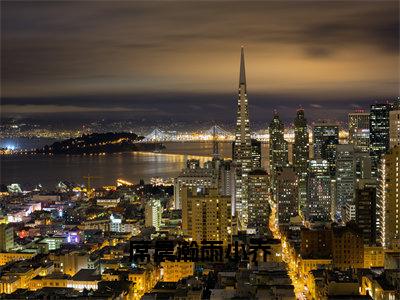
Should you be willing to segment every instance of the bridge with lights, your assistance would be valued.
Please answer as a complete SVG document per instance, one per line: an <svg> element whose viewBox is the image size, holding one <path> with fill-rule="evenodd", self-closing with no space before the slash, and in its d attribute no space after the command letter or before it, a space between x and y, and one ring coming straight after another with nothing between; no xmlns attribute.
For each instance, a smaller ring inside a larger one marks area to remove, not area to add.
<svg viewBox="0 0 400 300"><path fill-rule="evenodd" d="M170 142L191 142L212 141L216 140L222 142L232 142L234 139L234 135L217 125L213 125L210 129L204 131L190 132L163 131L158 128L155 129L141 140L140 143L147 143Z"/></svg>
<svg viewBox="0 0 400 300"><path fill-rule="evenodd" d="M217 125L215 125L207 130L202 131L188 132L164 131L158 128L156 128L151 132L144 137L139 143L151 143L174 142L208 142L212 141L225 142L233 142L235 137L234 134L228 131ZM268 134L257 133L253 133L251 138L258 140L262 142L267 142L269 138ZM291 136L286 137L286 134L284 138L291 138Z"/></svg>

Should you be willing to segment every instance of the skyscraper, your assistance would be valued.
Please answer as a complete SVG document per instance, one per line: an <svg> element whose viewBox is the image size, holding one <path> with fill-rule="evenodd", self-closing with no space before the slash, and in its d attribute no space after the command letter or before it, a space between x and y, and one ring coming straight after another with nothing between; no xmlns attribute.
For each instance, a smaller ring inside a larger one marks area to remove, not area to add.
<svg viewBox="0 0 400 300"><path fill-rule="evenodd" d="M258 233L263 233L268 232L268 223L270 214L269 199L269 184L268 175L266 171L262 169L252 170L249 174L249 196L248 211L249 215L248 224L248 229L252 229Z"/></svg>
<svg viewBox="0 0 400 300"><path fill-rule="evenodd" d="M262 145L260 141L253 139L251 140L252 158L252 169L258 169L262 168L262 158L261 153L262 149Z"/></svg>
<svg viewBox="0 0 400 300"><path fill-rule="evenodd" d="M294 135L295 133L293 148L293 164L298 175L307 171L309 155L309 140L307 126L307 120L304 115L304 109L297 109L297 115L294 121Z"/></svg>
<svg viewBox="0 0 400 300"><path fill-rule="evenodd" d="M289 224L291 217L297 216L299 212L298 195L298 177L295 171L290 167L285 167L277 174L277 209L278 225Z"/></svg>
<svg viewBox="0 0 400 300"><path fill-rule="evenodd" d="M390 148L392 148L397 145L398 146L400 146L400 107L397 108L389 112L389 128L390 144Z"/></svg>
<svg viewBox="0 0 400 300"><path fill-rule="evenodd" d="M307 220L312 221L331 221L332 199L332 194L331 179L329 169L329 164L327 160L318 160L310 160L309 165L309 172L307 186L307 201L306 216Z"/></svg>
<svg viewBox="0 0 400 300"><path fill-rule="evenodd" d="M370 110L370 155L372 159L372 171L373 175L377 176L378 164L379 164L380 156L385 153L389 148L389 112L392 105L385 103L387 104L375 104L371 105Z"/></svg>
<svg viewBox="0 0 400 300"><path fill-rule="evenodd" d="M284 138L284 125L282 121L281 121L277 112L275 112L272 120L269 126L269 136L270 168L272 173L274 174L276 170L283 167L288 165L288 144Z"/></svg>
<svg viewBox="0 0 400 300"><path fill-rule="evenodd" d="M307 182L307 173L309 157L309 137L307 125L307 120L304 115L304 109L297 109L297 115L294 121L294 135L295 133L293 148L293 164L298 177L299 206L302 211L306 204L307 194L306 188Z"/></svg>
<svg viewBox="0 0 400 300"><path fill-rule="evenodd" d="M355 212L356 210L355 222L362 232L363 237L365 245L376 245L376 223L377 219L376 200L376 185L375 181L371 180L361 180L359 183L355 193Z"/></svg>
<svg viewBox="0 0 400 300"><path fill-rule="evenodd" d="M355 178L355 165L354 150L354 146L350 144L344 144L342 145L337 145L336 156L336 193L335 218L343 220L344 216L344 210L347 205L354 206Z"/></svg>
<svg viewBox="0 0 400 300"><path fill-rule="evenodd" d="M241 51L241 57L238 96L237 122L236 127L234 150L234 159L236 167L235 192L235 210L237 214L239 222L239 226L244 229L247 227L248 217L248 174L251 170L252 166L252 155L248 105L247 91L245 71L244 50L242 46Z"/></svg>
<svg viewBox="0 0 400 300"><path fill-rule="evenodd" d="M220 195L227 196L233 196L234 192L235 178L235 174L232 161L230 160L217 160L218 164L216 168L218 172L218 183L219 191Z"/></svg>
<svg viewBox="0 0 400 300"><path fill-rule="evenodd" d="M335 170L336 145L339 144L339 129L337 125L331 124L325 122L314 124L313 133L314 155L314 159L323 159L329 161L330 174L334 176Z"/></svg>
<svg viewBox="0 0 400 300"><path fill-rule="evenodd" d="M271 179L271 187L274 195L274 199L276 202L276 185L277 175L282 168L288 165L288 143L284 139L284 125L282 121L281 121L277 112L274 112L274 116L270 123L269 128L269 159Z"/></svg>
<svg viewBox="0 0 400 300"><path fill-rule="evenodd" d="M251 168L253 170L262 168L262 143L259 141L255 139L251 139L251 157L252 161ZM232 145L232 157L235 157L235 142L233 142Z"/></svg>
<svg viewBox="0 0 400 300"><path fill-rule="evenodd" d="M354 145L355 149L362 152L369 152L369 139L370 129L369 131L370 114L362 111L357 111L348 114L349 139L349 143Z"/></svg>
<svg viewBox="0 0 400 300"><path fill-rule="evenodd" d="M357 180L362 179L370 179L371 177L371 158L368 153L362 152L356 152L354 153L355 157L355 175Z"/></svg>
<svg viewBox="0 0 400 300"><path fill-rule="evenodd" d="M378 230L382 245L386 248L400 248L400 215L399 211L400 201L400 147L393 147L387 154L383 155L380 167L380 180L378 206Z"/></svg>

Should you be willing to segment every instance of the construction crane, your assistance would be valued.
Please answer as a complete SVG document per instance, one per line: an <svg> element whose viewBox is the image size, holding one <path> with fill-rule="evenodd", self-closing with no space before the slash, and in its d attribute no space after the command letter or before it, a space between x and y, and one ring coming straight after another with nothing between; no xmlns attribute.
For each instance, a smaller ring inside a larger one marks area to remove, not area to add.
<svg viewBox="0 0 400 300"><path fill-rule="evenodd" d="M91 183L92 179L99 179L103 177L93 176L92 176L88 174L87 176L83 176L83 178L87 180L87 185L86 189L87 191L87 196L90 200L92 198L94 193L94 189L91 188Z"/></svg>

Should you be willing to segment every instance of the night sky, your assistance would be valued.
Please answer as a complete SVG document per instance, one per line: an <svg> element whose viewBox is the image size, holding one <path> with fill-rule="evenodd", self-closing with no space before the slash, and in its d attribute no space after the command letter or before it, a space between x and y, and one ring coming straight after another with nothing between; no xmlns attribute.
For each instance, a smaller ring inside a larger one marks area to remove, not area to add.
<svg viewBox="0 0 400 300"><path fill-rule="evenodd" d="M144 118L148 120L215 120L234 121L239 71L240 45L245 46L247 80L251 120L269 122L273 109L277 109L286 120L292 120L299 105L305 108L307 117L312 120L327 117L345 120L348 111L358 108L367 108L370 103L390 99L399 96L399 1L343 1L339 2L309 1L230 2L124 1L1 1L1 77L2 117L24 117L54 120L107 117L115 119Z"/></svg>

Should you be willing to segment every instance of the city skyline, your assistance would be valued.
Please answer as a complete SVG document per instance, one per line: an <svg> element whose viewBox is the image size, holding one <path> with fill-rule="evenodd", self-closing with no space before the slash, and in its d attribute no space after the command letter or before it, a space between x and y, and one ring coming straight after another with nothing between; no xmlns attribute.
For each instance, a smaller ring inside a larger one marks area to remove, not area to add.
<svg viewBox="0 0 400 300"><path fill-rule="evenodd" d="M0 151L0 299L45 299L204 300L266 299L307 300L349 299L382 300L400 299L400 105L398 72L399 52L399 2L267 1L263 2L81 1L26 2L2 0Z"/></svg>
<svg viewBox="0 0 400 300"><path fill-rule="evenodd" d="M287 2L279 3L273 2L229 3L185 3L175 10L177 3L119 3L110 9L110 3L104 2L95 6L87 2L33 3L2 1L2 56L1 77L2 117L27 117L47 120L77 120L101 117L114 119L145 118L149 120L213 120L233 121L235 106L231 104L234 97L237 51L243 43L246 47L251 98L250 115L254 122L271 120L273 109L277 109L286 122L293 119L296 109L301 105L306 111L311 121L324 117L324 109L329 109L333 118L344 120L349 110L367 107L375 101L391 100L398 95L398 3L394 1L358 3L325 3L305 2L295 6Z"/></svg>

